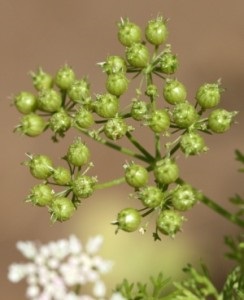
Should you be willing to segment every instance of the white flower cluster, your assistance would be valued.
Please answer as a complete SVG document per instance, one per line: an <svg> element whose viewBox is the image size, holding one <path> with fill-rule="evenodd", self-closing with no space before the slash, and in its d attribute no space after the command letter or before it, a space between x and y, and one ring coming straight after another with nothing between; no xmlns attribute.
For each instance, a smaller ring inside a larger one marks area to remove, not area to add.
<svg viewBox="0 0 244 300"><path fill-rule="evenodd" d="M21 241L17 242L17 249L31 262L25 263L15 263L9 266L8 279L12 282L16 283L25 278L28 285L26 293L27 298L33 300L105 300L106 290L105 284L101 279L101 275L109 272L112 267L112 262L104 259L96 254L103 243L103 237L99 235L89 239L84 248L76 236L72 235L67 240L63 239L43 245L30 241L23 242ZM82 294L82 288L88 283L92 284L92 296ZM124 298L118 293L114 293L109 300L124 300Z"/></svg>

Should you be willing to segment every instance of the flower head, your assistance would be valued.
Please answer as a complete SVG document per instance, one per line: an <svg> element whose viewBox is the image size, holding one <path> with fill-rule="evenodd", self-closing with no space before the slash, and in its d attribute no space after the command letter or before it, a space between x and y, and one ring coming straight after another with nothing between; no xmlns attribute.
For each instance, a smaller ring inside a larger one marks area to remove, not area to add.
<svg viewBox="0 0 244 300"><path fill-rule="evenodd" d="M17 283L25 278L28 285L26 292L26 298L36 300L59 300L63 299L72 300L105 300L106 287L100 276L111 271L112 266L112 262L104 259L97 254L103 242L103 237L99 235L94 237L90 238L84 247L80 241L75 235L71 235L68 239L63 239L56 241L49 242L48 244L42 244L29 241L24 242L22 241L17 242L17 248L29 261L26 263L14 263L9 267L8 278L12 282ZM92 285L91 295L81 295L80 290L88 283ZM114 294L111 299L116 300Z"/></svg>

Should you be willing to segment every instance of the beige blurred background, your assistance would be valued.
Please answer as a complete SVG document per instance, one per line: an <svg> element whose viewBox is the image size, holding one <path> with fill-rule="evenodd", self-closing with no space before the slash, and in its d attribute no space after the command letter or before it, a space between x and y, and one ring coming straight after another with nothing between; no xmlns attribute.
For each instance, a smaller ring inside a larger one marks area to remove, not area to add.
<svg viewBox="0 0 244 300"><path fill-rule="evenodd" d="M25 158L25 152L49 154L57 163L76 133L72 132L63 140L56 144L51 143L49 132L42 137L35 139L26 138L12 132L20 116L10 104L12 96L22 90L32 90L29 71L35 71L39 65L52 74L65 63L71 65L79 77L88 76L94 94L104 90L104 76L96 63L103 60L110 54L122 54L123 50L116 38L116 22L122 17L127 17L144 28L149 18L154 18L159 13L170 20L168 24L170 33L169 41L180 60L180 68L176 76L188 87L189 100L193 99L196 90L202 83L216 81L220 76L226 90L222 98L222 106L228 109L239 111L238 122L227 134L206 138L210 151L198 158L180 159L183 177L219 203L229 207L227 199L237 192L243 195L243 178L237 171L238 163L234 161L234 150L238 148L244 150L243 130L244 60L244 5L242 0L228 1L162 0L86 1L70 0L36 1L26 0L22 1L2 0L0 4L1 67L0 90L1 184L0 251L0 299L13 300L25 299L25 284L11 285L6 278L8 264L24 260L14 247L17 240L38 240L44 242L65 238L74 233L85 242L90 235L103 234L105 241L101 253L105 257L115 261L114 272L106 277L107 284L111 288L125 277L131 280L146 280L150 274L155 275L161 270L166 276L180 278L182 269L189 261L196 265L202 260L206 262L217 285L221 286L227 273L232 266L224 257L226 249L222 244L224 234L241 232L236 226L230 224L200 203L188 215L189 220L184 227L184 232L178 235L175 240L163 238L161 242L154 242L149 231L144 237L136 233L115 235L113 227L109 224L116 216L119 209L132 204L127 194L131 191L124 186L99 192L83 203L74 217L67 223L51 225L47 211L24 203L24 199L35 181L30 176L27 169L20 164ZM95 164L94 170L102 180L112 179L112 175L120 176L126 158L101 147L94 147L91 141L86 141L92 148L92 157Z"/></svg>

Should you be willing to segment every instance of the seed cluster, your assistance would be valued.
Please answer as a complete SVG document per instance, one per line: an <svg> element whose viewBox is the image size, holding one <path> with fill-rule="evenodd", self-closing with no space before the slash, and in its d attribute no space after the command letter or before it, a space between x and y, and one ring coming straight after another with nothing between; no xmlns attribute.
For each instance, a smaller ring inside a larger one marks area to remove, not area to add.
<svg viewBox="0 0 244 300"><path fill-rule="evenodd" d="M26 164L35 178L42 180L40 184L34 186L26 200L36 205L48 207L52 220L64 221L70 219L83 198L90 197L96 189L124 182L130 186L136 199L140 201L142 209L127 207L118 213L117 220L113 222L119 229L129 232L137 230L144 232L147 228L142 219L153 212L156 216L154 238L160 239L159 233L173 236L180 230L185 219L182 213L193 207L196 202L201 199L201 194L189 184L180 179L180 168L177 162L178 150L186 156L198 155L207 151L203 134L225 133L230 127L237 112L231 112L218 107L223 89L219 80L213 83L205 83L196 90L194 101L189 100L186 87L175 75L179 65L179 59L172 51L170 44L166 44L168 35L167 20L160 16L149 21L144 30L127 19L122 19L118 24L118 40L124 47L124 56L111 55L99 64L105 74L105 92L95 95L91 92L90 85L86 77L78 79L72 67L65 65L53 76L39 68L36 73L31 73L33 85L37 93L22 91L13 98L14 104L23 117L15 130L31 137L38 136L47 130L51 130L54 141L64 137L69 128L75 128L81 134L68 148L64 158L67 163L67 168L60 166L54 167L51 158L41 154L36 155L28 154L29 158ZM125 164L123 177L104 184L87 174L91 165L90 158L90 151L82 139L82 135L88 136L95 141L125 154L131 158L131 162ZM153 152L147 151L147 143L138 141L133 133L137 130L151 132L155 141L155 148ZM128 91L131 81L141 78L133 98L128 102ZM123 139L129 141L135 150L121 146ZM50 186L56 185L65 188L57 194ZM155 84L155 77L160 79L161 83Z"/></svg>

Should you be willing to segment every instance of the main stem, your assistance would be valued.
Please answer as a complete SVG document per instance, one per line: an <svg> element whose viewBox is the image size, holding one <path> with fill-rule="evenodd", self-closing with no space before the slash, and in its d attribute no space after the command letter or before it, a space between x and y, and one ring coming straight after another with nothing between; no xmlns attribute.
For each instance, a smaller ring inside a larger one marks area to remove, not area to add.
<svg viewBox="0 0 244 300"><path fill-rule="evenodd" d="M208 196L202 195L201 202L208 206L208 207L228 220L233 223L241 227L244 227L244 220L239 218L236 214L233 214L228 211L214 201L207 197Z"/></svg>
<svg viewBox="0 0 244 300"><path fill-rule="evenodd" d="M200 201L211 209L232 223L237 225L241 227L244 227L244 220L240 218L235 214L232 213L228 211L224 208L218 204L213 200L207 197L206 195L202 194L201 193ZM177 181L177 182L182 184L185 183L180 177Z"/></svg>

